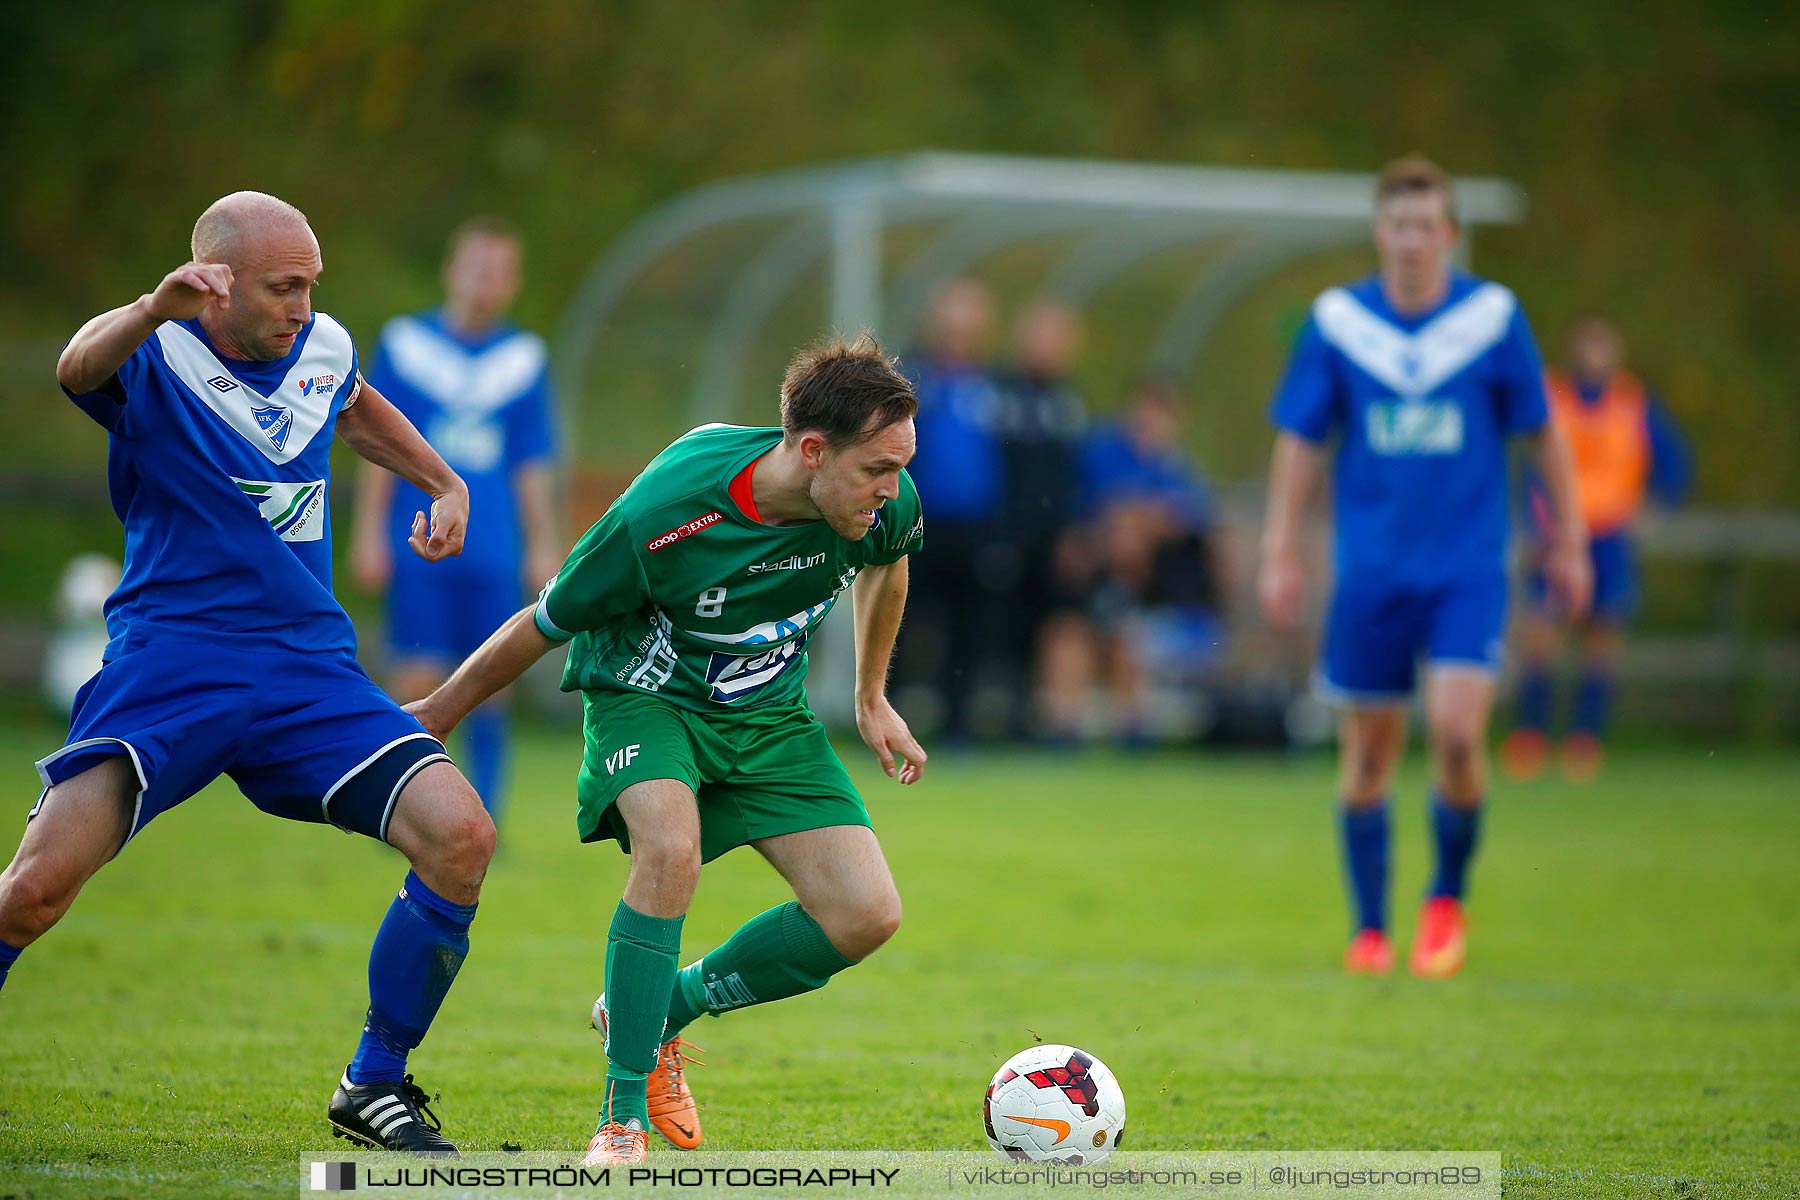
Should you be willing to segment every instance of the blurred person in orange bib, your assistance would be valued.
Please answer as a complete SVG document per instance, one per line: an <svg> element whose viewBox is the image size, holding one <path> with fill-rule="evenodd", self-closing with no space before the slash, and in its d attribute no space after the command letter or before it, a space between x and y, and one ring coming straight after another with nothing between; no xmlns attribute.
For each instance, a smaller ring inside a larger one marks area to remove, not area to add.
<svg viewBox="0 0 1800 1200"><path fill-rule="evenodd" d="M1692 460L1685 438L1652 392L1625 365L1625 345L1619 330L1606 319L1588 316L1571 329L1567 368L1547 371L1546 386L1552 418L1572 448L1580 511L1588 532L1595 586L1589 615L1573 624L1580 663L1573 718L1560 750L1564 774L1578 781L1593 778L1602 763L1602 739L1610 712L1625 628L1637 606L1638 586L1633 530L1648 498L1671 504L1681 501L1691 482ZM1568 614L1553 603L1540 568L1532 573L1519 641L1522 668L1514 729L1503 746L1503 766L1515 779L1538 776L1548 763L1555 688L1553 675ZM1529 491L1541 560L1543 518L1542 489L1535 484Z"/></svg>

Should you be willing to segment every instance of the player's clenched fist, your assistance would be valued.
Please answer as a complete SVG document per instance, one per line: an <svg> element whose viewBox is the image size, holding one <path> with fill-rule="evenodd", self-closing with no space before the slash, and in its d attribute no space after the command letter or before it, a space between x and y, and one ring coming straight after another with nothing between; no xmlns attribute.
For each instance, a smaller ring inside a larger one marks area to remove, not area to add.
<svg viewBox="0 0 1800 1200"><path fill-rule="evenodd" d="M228 308L233 277L230 267L222 263L189 262L166 275L151 295L148 304L149 314L159 321L191 319L197 317L210 303Z"/></svg>
<svg viewBox="0 0 1800 1200"><path fill-rule="evenodd" d="M429 519L424 513L415 513L409 544L417 555L429 562L461 554L469 512L469 498L466 488L458 481L457 487L434 498Z"/></svg>

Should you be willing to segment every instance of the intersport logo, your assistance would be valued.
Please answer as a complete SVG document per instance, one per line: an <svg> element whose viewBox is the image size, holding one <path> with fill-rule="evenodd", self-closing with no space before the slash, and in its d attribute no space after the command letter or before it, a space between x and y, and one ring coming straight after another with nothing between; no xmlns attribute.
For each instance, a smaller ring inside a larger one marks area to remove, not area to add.
<svg viewBox="0 0 1800 1200"><path fill-rule="evenodd" d="M722 520L723 516L722 512L715 510L662 534L646 543L646 551L654 553L682 539L692 535Z"/></svg>

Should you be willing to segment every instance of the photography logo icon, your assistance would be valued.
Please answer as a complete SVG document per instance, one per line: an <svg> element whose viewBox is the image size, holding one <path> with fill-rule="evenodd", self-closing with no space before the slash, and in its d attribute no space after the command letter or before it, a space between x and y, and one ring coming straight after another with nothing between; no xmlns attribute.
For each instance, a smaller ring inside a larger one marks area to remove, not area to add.
<svg viewBox="0 0 1800 1200"><path fill-rule="evenodd" d="M356 1164L349 1162L314 1162L310 1164L311 1180L311 1190L336 1192L353 1190L357 1188Z"/></svg>

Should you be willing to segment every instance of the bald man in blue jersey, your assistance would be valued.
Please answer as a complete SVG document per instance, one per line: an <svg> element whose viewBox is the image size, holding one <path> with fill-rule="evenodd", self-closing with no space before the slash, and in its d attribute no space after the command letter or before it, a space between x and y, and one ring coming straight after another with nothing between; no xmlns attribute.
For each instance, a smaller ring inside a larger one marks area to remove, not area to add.
<svg viewBox="0 0 1800 1200"><path fill-rule="evenodd" d="M0 877L0 985L22 952L62 918L85 883L153 820L226 774L256 807L273 815L360 833L401 850L412 866L376 934L368 966L370 1001L361 1040L327 1109L333 1132L373 1148L454 1155L407 1069L407 1053L423 1039L469 948L468 933L494 843L493 823L439 741L374 685L355 662L355 630L332 594L328 457L335 434L360 455L413 481L430 501L413 519L412 551L429 560L460 553L469 504L464 484L389 401L362 381L355 347L343 326L310 304L323 265L318 244L302 213L274 196L240 191L213 203L194 226L191 261L168 274L153 291L88 321L62 351L56 375L68 397L108 432L110 496L126 532L124 577L105 607L110 638L101 670L77 694L66 744L37 763L43 786L16 856Z"/></svg>
<svg viewBox="0 0 1800 1200"><path fill-rule="evenodd" d="M1389 165L1379 182L1373 234L1381 267L1377 275L1320 294L1297 343L1270 412L1277 430L1259 585L1265 615L1278 628L1296 624L1306 592L1299 550L1301 515L1329 454L1334 458L1335 588L1328 612L1317 682L1321 695L1340 708L1340 825L1355 929L1344 962L1352 972L1386 973L1395 961L1387 927L1389 794L1421 661L1433 777L1430 816L1437 863L1413 941L1410 969L1421 977L1444 978L1460 969L1467 950L1463 898L1486 792L1485 734L1502 653L1507 599L1507 445L1515 437L1530 443L1555 514L1544 572L1571 612L1586 608L1591 578L1569 453L1548 416L1541 360L1524 313L1508 288L1452 268L1459 231L1450 179L1436 165L1415 156Z"/></svg>

